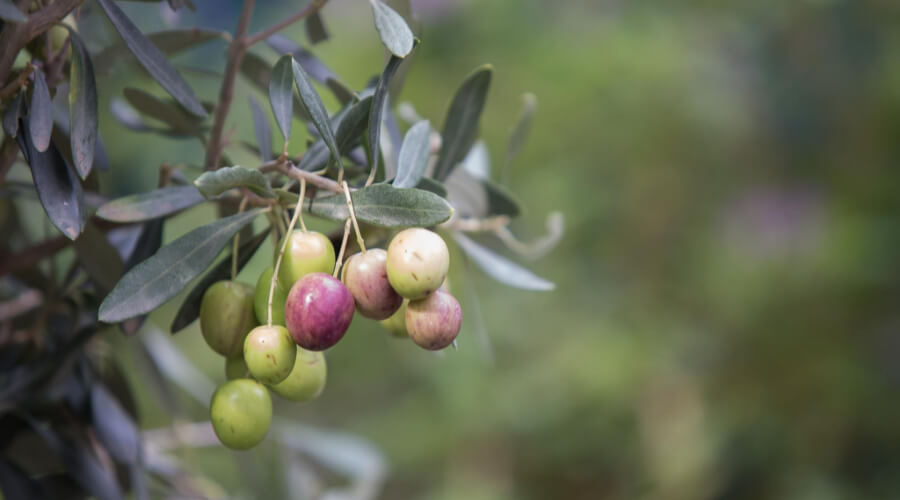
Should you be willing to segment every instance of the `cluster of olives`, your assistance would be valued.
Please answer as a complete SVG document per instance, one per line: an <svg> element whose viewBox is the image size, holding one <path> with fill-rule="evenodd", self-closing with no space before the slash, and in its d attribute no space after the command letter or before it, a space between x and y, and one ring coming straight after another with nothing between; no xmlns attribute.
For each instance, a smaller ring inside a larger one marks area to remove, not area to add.
<svg viewBox="0 0 900 500"><path fill-rule="evenodd" d="M255 290L247 285L232 281L219 281L206 290L201 304L200 325L203 337L212 349L226 358L225 369L227 381L214 392L210 408L211 420L216 434L223 444L234 449L248 449L259 443L266 435L272 419L272 403L267 389L288 400L305 401L316 398L323 390L326 380L326 366L323 351L336 344L348 329L355 311L368 318L378 320L395 336L408 336L418 345L432 351L451 345L459 332L462 317L460 305L451 294L441 289L449 268L449 252L443 238L432 232L418 227L399 232L392 240L387 250L371 249L352 255L343 265L340 281L330 274L335 265L335 252L330 240L320 232L293 232L288 239L272 292L270 322L269 313L270 288L275 268L270 266L259 277Z"/></svg>

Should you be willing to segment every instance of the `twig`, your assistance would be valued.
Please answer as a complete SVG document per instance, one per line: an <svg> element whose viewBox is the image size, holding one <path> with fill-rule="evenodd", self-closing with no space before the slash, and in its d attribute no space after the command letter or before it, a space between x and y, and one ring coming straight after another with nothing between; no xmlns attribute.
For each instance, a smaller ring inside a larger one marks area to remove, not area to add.
<svg viewBox="0 0 900 500"><path fill-rule="evenodd" d="M266 39L292 24L313 14L322 8L328 0L313 0L309 5L292 16L262 31L247 37L244 43L247 47Z"/></svg>
<svg viewBox="0 0 900 500"><path fill-rule="evenodd" d="M235 83L240 65L248 47L245 40L255 0L245 0L235 36L229 46L229 53L221 89L209 140L207 144L206 161L206 169L218 169L222 150L224 146L222 139L223 131L233 97Z"/></svg>
<svg viewBox="0 0 900 500"><path fill-rule="evenodd" d="M81 4L84 0L57 0L38 11L29 13L27 23L5 23L3 29L0 33L0 75L0 83L6 82L19 51L35 38L43 33Z"/></svg>
<svg viewBox="0 0 900 500"><path fill-rule="evenodd" d="M301 192L292 218L284 236L282 246L275 264L270 282L267 304L267 324L270 328L273 324L272 315L272 307L275 287L277 282L279 272L283 257L291 238L291 234L299 216L302 212L302 205L305 193L305 183L301 183Z"/></svg>
<svg viewBox="0 0 900 500"><path fill-rule="evenodd" d="M297 180L305 179L310 184L319 188L338 193L343 193L342 185L331 179L309 172L300 169L289 163L279 165L275 168L288 176Z"/></svg>
<svg viewBox="0 0 900 500"><path fill-rule="evenodd" d="M0 99L4 99L14 94L26 85L28 78L35 68L31 62L28 62L26 66L17 78L8 84L0 90Z"/></svg>

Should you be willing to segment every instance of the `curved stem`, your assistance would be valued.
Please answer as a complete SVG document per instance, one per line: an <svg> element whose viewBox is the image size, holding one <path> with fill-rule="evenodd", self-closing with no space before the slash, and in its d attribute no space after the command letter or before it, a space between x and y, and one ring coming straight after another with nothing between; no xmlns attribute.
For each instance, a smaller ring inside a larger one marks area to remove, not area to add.
<svg viewBox="0 0 900 500"><path fill-rule="evenodd" d="M300 184L299 199L301 204L305 196L306 184L305 179L301 179ZM304 233L308 232L303 219L302 211L298 211L300 212L299 218L299 222L301 227L301 229Z"/></svg>
<svg viewBox="0 0 900 500"><path fill-rule="evenodd" d="M349 187L345 180L342 184L348 207L350 216L355 232L358 243L362 252L365 253L366 249L364 241L361 234L357 220L355 215L355 211L350 194Z"/></svg>
<svg viewBox="0 0 900 500"><path fill-rule="evenodd" d="M281 263L293 229L302 210L302 205L304 198L305 190L301 189L300 195L293 216L284 236L282 246L277 259L270 282L267 306L267 325L272 327L272 306L274 291L276 284Z"/></svg>
<svg viewBox="0 0 900 500"><path fill-rule="evenodd" d="M336 279L338 274L346 247L346 245L349 235L351 223L351 220L348 218L345 224L344 234L342 240L338 256L335 263L335 267L332 276Z"/></svg>
<svg viewBox="0 0 900 500"><path fill-rule="evenodd" d="M236 279L237 274L238 270L238 254L240 238L240 231L233 238L232 258L231 277L232 281ZM246 208L248 202L248 198L244 197L241 202L238 209L238 214L242 213Z"/></svg>

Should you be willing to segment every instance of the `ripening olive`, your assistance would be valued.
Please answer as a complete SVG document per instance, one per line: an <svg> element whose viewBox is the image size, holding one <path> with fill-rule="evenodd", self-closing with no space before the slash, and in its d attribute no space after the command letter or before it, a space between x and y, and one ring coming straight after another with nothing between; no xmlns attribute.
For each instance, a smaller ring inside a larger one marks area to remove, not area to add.
<svg viewBox="0 0 900 500"><path fill-rule="evenodd" d="M309 351L299 347L296 350L296 358L293 369L286 379L281 382L270 387L272 391L281 397L293 401L306 401L317 398L326 386L327 370L325 358L322 352Z"/></svg>
<svg viewBox="0 0 900 500"><path fill-rule="evenodd" d="M250 376L248 367L242 356L236 356L238 357L225 358L225 373L227 381L241 378L247 378Z"/></svg>
<svg viewBox="0 0 900 500"><path fill-rule="evenodd" d="M274 272L274 267L270 265L260 276L256 285L254 297L254 308L255 316L259 324L268 324L268 301L270 289L270 281ZM280 279L275 285L272 301L272 323L278 325L284 325L285 321L284 316L284 307L287 295L287 289L283 288Z"/></svg>
<svg viewBox="0 0 900 500"><path fill-rule="evenodd" d="M451 294L441 290L437 290L426 298L416 301L410 301L407 306L405 319L406 325L410 337L418 346L431 350L439 350L451 344L459 332L461 326L462 314L459 303Z"/></svg>
<svg viewBox="0 0 900 500"><path fill-rule="evenodd" d="M406 311L408 304L408 300L404 299L400 308L392 315L388 318L379 322L393 337L408 337L408 333L406 325Z"/></svg>
<svg viewBox="0 0 900 500"><path fill-rule="evenodd" d="M205 293L201 302L200 315L200 326L204 339L213 350L226 357L235 357L241 354L245 336L257 324L253 309L253 289L246 284L230 281L219 281L208 288Z"/></svg>
<svg viewBox="0 0 900 500"><path fill-rule="evenodd" d="M252 376L256 379L266 384L277 384L286 378L290 373L294 365L296 354L296 345L285 327L276 325L270 326L263 325L255 328L247 335L244 345L244 360Z"/></svg>
<svg viewBox="0 0 900 500"><path fill-rule="evenodd" d="M305 276L295 283L289 292L286 304L286 325L294 341L300 346L306 349L316 351L324 350L332 346L342 338L351 323L354 310L354 300L346 286L340 281L326 273L313 273Z"/></svg>
<svg viewBox="0 0 900 500"><path fill-rule="evenodd" d="M364 316L372 319L381 320L388 318L400 308L403 298L392 288L387 276L386 266L387 252L382 249L371 249L365 252L354 254L344 263L341 273L341 279L354 297L357 311Z"/></svg>
<svg viewBox="0 0 900 500"><path fill-rule="evenodd" d="M411 300L421 299L440 287L447 274L449 263L449 251L443 239L434 232L420 228L410 228L398 233L390 243L387 252L387 274L391 285L398 294Z"/></svg>
<svg viewBox="0 0 900 500"><path fill-rule="evenodd" d="M278 278L280 284L285 290L289 290L292 285L305 275L316 272L331 273L335 265L335 255L334 248L330 240L324 234L316 232L304 232L296 231L291 234L280 265Z"/></svg>
<svg viewBox="0 0 900 500"><path fill-rule="evenodd" d="M244 450L251 448L261 442L266 435L270 426L272 417L272 402L267 389L260 383L251 379L243 378L227 382L217 388L212 397L210 408L210 417L215 433L223 445L233 449Z"/></svg>

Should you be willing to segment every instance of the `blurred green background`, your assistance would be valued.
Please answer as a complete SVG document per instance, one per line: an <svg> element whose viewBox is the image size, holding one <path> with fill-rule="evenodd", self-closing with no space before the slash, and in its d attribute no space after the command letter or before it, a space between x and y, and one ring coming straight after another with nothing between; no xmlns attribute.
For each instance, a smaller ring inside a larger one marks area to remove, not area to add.
<svg viewBox="0 0 900 500"><path fill-rule="evenodd" d="M362 436L382 451L390 466L380 497L417 499L789 499L900 498L900 174L900 4L889 0L705 1L413 1L421 38L400 100L411 102L422 116L439 125L457 84L477 65L491 62L496 70L482 126L497 178L524 91L536 93L539 103L529 142L510 168L509 187L528 207L512 228L524 241L541 236L548 212L563 212L567 231L559 246L541 260L524 264L558 285L552 293L510 290L466 266L457 252L451 265L466 319L457 350L434 355L387 335L374 323L356 318L345 340L327 353L330 381L320 400L301 405L277 404L279 414L301 423ZM101 179L108 195L153 188L161 161L202 162L200 143L153 138L124 130L107 114L100 123L115 172ZM356 89L380 71L385 60L365 1L334 0L322 11L332 38L311 49ZM282 471L279 444L270 440L249 458L218 447L185 452L184 459L235 495L260 498L281 496ZM196 24L233 30L240 3L195 0L198 10L175 17L150 4L123 4L148 29ZM206 348L195 325L173 340L215 382L223 381L222 360ZM140 370L129 370L145 429L169 424L172 416L147 387ZM240 80L230 121L239 139L253 140L245 80ZM102 80L101 106L128 84L159 92L150 80L130 70ZM179 55L179 63L222 71L224 42ZM299 7L296 2L257 2L251 32L271 24ZM214 215L207 207L181 215L165 231L170 240ZM202 98L215 101L218 79L187 74ZM252 284L272 253L268 243L240 277ZM206 409L179 392L182 418L201 420ZM175 299L151 318L165 330L181 299ZM476 301L490 339L489 352L478 338ZM306 45L302 24L284 33ZM253 51L274 63L277 54L261 46ZM109 338L125 352L132 340Z"/></svg>

